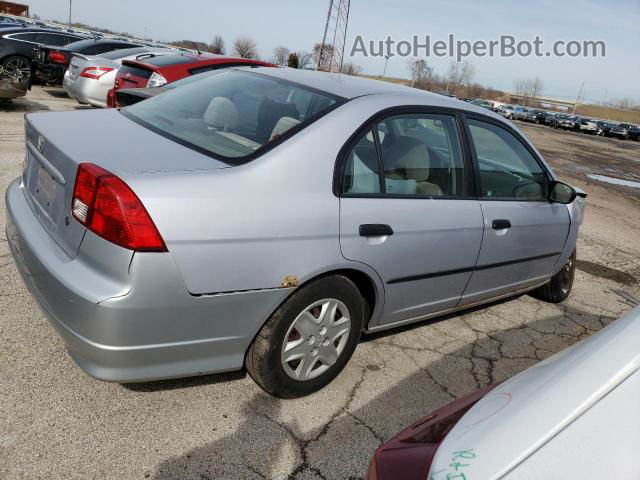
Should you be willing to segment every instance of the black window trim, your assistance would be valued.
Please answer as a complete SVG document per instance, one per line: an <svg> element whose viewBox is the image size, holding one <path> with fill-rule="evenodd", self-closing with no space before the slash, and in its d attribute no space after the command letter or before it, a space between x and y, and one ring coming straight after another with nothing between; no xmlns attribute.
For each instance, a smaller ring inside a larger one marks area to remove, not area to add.
<svg viewBox="0 0 640 480"><path fill-rule="evenodd" d="M348 139L338 153L334 168L333 193L337 198L368 198L434 200L477 200L478 187L473 160L469 146L468 135L464 121L463 110L445 107L422 105L405 105L386 108L376 113L364 122ZM444 196L424 195L389 194L384 191L383 168L378 133L375 125L388 118L401 115L411 115L409 114L443 115L452 117L455 122L462 155L465 174L464 195L448 195ZM344 174L347 162L348 156L352 149L368 131L373 132L378 163L380 187L380 193L343 193Z"/></svg>
<svg viewBox="0 0 640 480"><path fill-rule="evenodd" d="M482 196L480 173L479 164L474 142L470 130L468 120L470 119L490 124L499 128L514 136L517 140L530 154L540 167L547 177L548 187L555 179L551 172L534 150L523 138L521 134L511 126L491 117L477 114L474 112L466 112L462 115L469 148L473 161L474 174L476 187L476 198L481 201L525 202L546 203L551 203L551 199L523 199L500 197L494 198Z"/></svg>

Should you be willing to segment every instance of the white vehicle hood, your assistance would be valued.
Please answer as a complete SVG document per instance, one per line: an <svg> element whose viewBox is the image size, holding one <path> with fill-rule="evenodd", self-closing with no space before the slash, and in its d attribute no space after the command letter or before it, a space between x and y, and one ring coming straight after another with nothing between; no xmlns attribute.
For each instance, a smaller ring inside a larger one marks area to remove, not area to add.
<svg viewBox="0 0 640 480"><path fill-rule="evenodd" d="M640 306L613 323L600 332L528 369L494 389L470 409L454 427L439 447L430 470L429 480L443 480L448 478L497 479L505 476L568 425L579 417L614 388L640 368Z"/></svg>

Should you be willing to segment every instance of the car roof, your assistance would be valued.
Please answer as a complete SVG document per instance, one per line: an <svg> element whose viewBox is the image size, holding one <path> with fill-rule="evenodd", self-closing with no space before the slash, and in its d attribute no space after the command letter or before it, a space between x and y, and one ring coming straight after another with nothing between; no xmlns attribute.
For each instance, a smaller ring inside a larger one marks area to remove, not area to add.
<svg viewBox="0 0 640 480"><path fill-rule="evenodd" d="M27 26L23 27L18 24L14 26L2 29L2 34L14 33L23 32L34 32L41 33L39 32L50 33L61 33L86 38L86 36L81 33L77 32L70 32L63 30L56 29L44 27L35 27Z"/></svg>
<svg viewBox="0 0 640 480"><path fill-rule="evenodd" d="M640 355L637 350L640 339L640 307L637 307L602 330L579 343L552 356L499 385L472 407L451 430L440 446L432 465L433 472L450 462L452 452L473 447L475 455L472 467L464 471L468 478L502 478L543 446L553 441L557 435L575 421L579 422L581 416L640 368Z"/></svg>
<svg viewBox="0 0 640 480"><path fill-rule="evenodd" d="M270 68L265 67L252 69L252 72L297 83L347 99L351 99L367 95L388 93L393 94L406 94L422 96L426 95L438 99L438 103L449 102L455 108L461 108L468 103L459 100L450 98L446 96L393 83L344 74L323 72L312 70L285 68Z"/></svg>

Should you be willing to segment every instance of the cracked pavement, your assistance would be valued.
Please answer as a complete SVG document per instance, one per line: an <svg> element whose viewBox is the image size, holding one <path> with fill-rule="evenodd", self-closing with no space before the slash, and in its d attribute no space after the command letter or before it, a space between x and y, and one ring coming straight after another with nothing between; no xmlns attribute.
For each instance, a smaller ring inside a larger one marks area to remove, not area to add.
<svg viewBox="0 0 640 480"><path fill-rule="evenodd" d="M364 338L343 373L327 389L298 400L280 400L269 397L242 372L126 386L99 382L82 373L65 352L64 346L24 287L9 254L4 232L4 214L0 217L0 479L42 478L51 479L99 478L138 479L362 479L375 448L421 416L480 387L506 379L599 330L632 307L613 288L640 297L640 193L597 185L585 177L579 149L573 145L584 136L524 125L523 129L565 179L589 192L587 212L579 241L579 268L571 297L562 305L546 304L525 296ZM19 174L24 153L22 117L25 109L71 109L77 105L36 87L28 98L0 111L0 186L3 190ZM618 165L639 160L640 143L587 138L591 157L615 155Z"/></svg>

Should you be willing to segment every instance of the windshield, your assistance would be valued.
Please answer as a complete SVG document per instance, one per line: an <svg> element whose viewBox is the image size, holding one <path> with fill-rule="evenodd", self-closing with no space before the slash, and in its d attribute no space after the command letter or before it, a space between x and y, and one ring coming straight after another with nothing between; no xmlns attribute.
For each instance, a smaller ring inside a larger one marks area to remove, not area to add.
<svg viewBox="0 0 640 480"><path fill-rule="evenodd" d="M140 124L189 147L218 158L236 160L258 154L259 150L283 136L288 136L286 132L291 129L295 132L342 103L343 99L296 84L262 75L238 70L230 70L172 90L125 108L121 112Z"/></svg>

